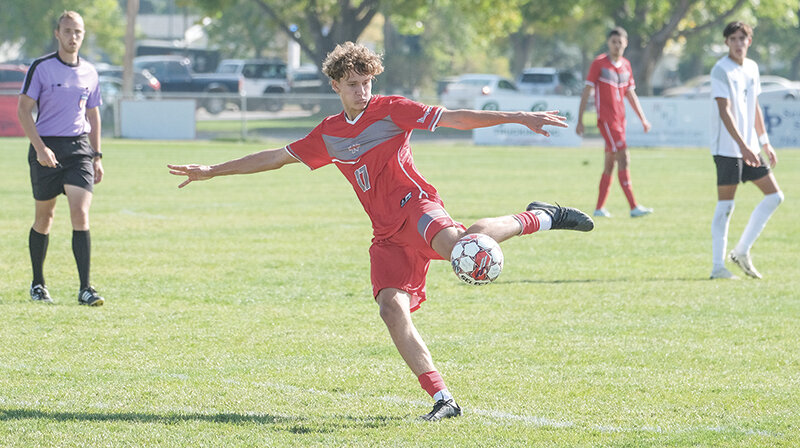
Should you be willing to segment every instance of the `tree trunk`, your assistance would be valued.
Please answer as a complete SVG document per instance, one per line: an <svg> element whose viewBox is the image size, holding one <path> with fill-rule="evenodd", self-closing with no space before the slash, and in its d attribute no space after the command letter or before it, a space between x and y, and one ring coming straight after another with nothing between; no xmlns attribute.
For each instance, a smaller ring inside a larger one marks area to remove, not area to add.
<svg viewBox="0 0 800 448"><path fill-rule="evenodd" d="M513 77L516 77L528 65L535 40L535 35L519 31L509 35L509 40L512 47L512 57L510 61L510 70Z"/></svg>

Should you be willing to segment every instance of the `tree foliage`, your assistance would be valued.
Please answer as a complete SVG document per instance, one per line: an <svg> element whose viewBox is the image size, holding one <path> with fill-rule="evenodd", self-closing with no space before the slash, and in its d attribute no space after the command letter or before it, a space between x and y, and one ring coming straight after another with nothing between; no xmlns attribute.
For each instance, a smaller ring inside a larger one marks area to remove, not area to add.
<svg viewBox="0 0 800 448"><path fill-rule="evenodd" d="M124 52L124 34L125 26L122 13L116 0L26 0L24 1L4 1L0 15L0 41L12 42L21 41L24 54L34 57L56 49L56 42L53 35L57 19L64 10L75 10L83 16L86 30L86 39L81 53L95 61L107 59L114 63L120 63Z"/></svg>

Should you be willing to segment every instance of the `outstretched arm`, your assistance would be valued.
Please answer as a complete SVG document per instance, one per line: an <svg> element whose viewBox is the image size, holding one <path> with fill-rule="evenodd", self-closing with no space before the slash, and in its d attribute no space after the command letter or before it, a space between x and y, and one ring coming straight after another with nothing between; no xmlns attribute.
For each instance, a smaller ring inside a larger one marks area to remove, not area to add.
<svg viewBox="0 0 800 448"><path fill-rule="evenodd" d="M544 126L568 127L565 117L558 115L558 111L535 112L513 111L493 111L461 109L457 110L443 110L437 126L466 130L509 123L516 123L524 125L535 132L547 136L551 135L543 129Z"/></svg>
<svg viewBox="0 0 800 448"><path fill-rule="evenodd" d="M638 96L633 89L628 89L625 95L626 96L634 111L642 122L643 128L645 133L649 132L651 128L651 124L646 118L644 112L638 99Z"/></svg>
<svg viewBox="0 0 800 448"><path fill-rule="evenodd" d="M178 187L182 188L193 181L206 180L218 176L238 174L248 174L277 169L287 164L298 162L284 147L279 149L266 150L251 154L241 158L210 166L194 164L184 165L167 165L172 175L185 176L188 178Z"/></svg>

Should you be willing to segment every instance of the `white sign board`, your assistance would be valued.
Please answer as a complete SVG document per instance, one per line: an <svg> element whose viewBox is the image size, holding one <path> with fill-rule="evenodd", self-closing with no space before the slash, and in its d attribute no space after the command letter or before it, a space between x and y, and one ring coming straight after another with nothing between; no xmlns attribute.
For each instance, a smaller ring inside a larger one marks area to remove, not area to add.
<svg viewBox="0 0 800 448"><path fill-rule="evenodd" d="M710 99L688 99L653 97L639 97L645 115L652 125L650 132L644 133L640 120L626 100L626 138L628 146L651 147L709 147L711 140L711 121L717 111L715 103ZM489 96L477 98L474 108L484 110L533 111L557 110L568 119L569 128L546 127L551 134L549 138L534 133L522 125L508 124L473 130L473 143L481 145L532 145L577 146L581 145L581 138L575 134L580 97L516 95L512 96ZM761 103L767 129L772 145L776 148L800 148L800 101L785 100ZM592 124L585 121L586 126Z"/></svg>
<svg viewBox="0 0 800 448"><path fill-rule="evenodd" d="M148 101L122 100L120 104L120 133L123 138L172 140L190 140L195 138L195 111L196 107L195 100L152 100Z"/></svg>
<svg viewBox="0 0 800 448"><path fill-rule="evenodd" d="M645 134L640 120L626 100L626 140L629 147L640 146L651 147L655 146L708 147L711 141L711 132L712 104L710 100L666 98L658 97L639 97L646 118L650 121L652 128Z"/></svg>
<svg viewBox="0 0 800 448"><path fill-rule="evenodd" d="M784 101L765 102L761 104L764 118L771 144L776 148L800 148L800 101L782 100Z"/></svg>
<svg viewBox="0 0 800 448"><path fill-rule="evenodd" d="M577 146L581 145L581 138L574 132L577 121L577 114L580 101L580 97L554 96L538 96L521 94L512 96L487 96L476 99L475 108L482 110L525 111L539 111L558 110L560 114L567 117L568 128L562 128L550 126L545 127L546 131L550 133L550 138L535 133L523 125L513 124L506 124L473 130L473 143L480 145L537 145L560 146Z"/></svg>

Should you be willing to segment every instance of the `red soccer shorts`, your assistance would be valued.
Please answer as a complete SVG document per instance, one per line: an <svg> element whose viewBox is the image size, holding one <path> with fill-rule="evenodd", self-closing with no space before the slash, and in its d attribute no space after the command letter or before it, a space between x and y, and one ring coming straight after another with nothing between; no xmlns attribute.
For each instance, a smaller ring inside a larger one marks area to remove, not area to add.
<svg viewBox="0 0 800 448"><path fill-rule="evenodd" d="M597 125L599 130L605 141L605 152L616 152L625 150L627 147L625 136L625 127L624 123L620 125L598 120Z"/></svg>
<svg viewBox="0 0 800 448"><path fill-rule="evenodd" d="M432 239L441 230L454 226L466 230L462 224L453 220L446 212L440 199L436 197L409 201L401 209L402 216L397 218L404 218L403 227L387 239L373 240L370 250L371 276L374 298L383 288L394 288L402 290L411 295L410 311L415 312L426 299L426 277L431 259L444 259L430 247Z"/></svg>

